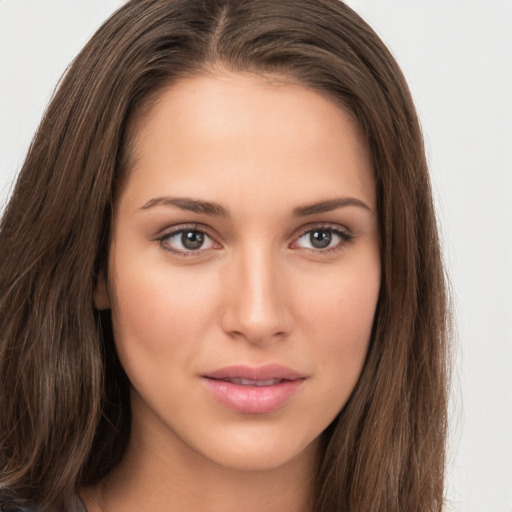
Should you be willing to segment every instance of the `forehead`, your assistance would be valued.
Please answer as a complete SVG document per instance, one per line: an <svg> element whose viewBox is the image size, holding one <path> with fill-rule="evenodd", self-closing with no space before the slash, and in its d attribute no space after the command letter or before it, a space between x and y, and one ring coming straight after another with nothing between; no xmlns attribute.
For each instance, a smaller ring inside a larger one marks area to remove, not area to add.
<svg viewBox="0 0 512 512"><path fill-rule="evenodd" d="M281 182L300 200L301 189L315 191L322 195L331 195L329 188L336 184L350 188L351 192L365 196L366 201L374 202L374 184L372 163L366 142L358 125L349 114L324 95L296 83L257 75L225 72L180 80L159 93L145 113L134 125L131 149L132 157L130 179L141 190L167 188L172 181L173 189L193 185L198 193L211 194L221 179L227 185L237 185L245 189L259 189L261 194L267 194L269 188Z"/></svg>

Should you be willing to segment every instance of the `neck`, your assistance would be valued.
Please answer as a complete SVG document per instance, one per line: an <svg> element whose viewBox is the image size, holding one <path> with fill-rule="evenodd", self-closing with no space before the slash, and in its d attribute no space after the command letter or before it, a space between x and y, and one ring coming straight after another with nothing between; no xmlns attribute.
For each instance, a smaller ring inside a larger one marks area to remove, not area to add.
<svg viewBox="0 0 512 512"><path fill-rule="evenodd" d="M314 488L318 442L314 442L293 459L277 467L250 469L240 469L223 466L211 461L176 439L164 439L163 433L152 430L146 422L143 428L134 421L128 448L121 462L100 484L94 492L85 490L81 493L86 503L88 512L132 512L144 510L165 510L171 512L237 512L242 509L246 512L283 512L308 512L312 510L311 499Z"/></svg>
<svg viewBox="0 0 512 512"><path fill-rule="evenodd" d="M144 510L156 510L198 512L237 512L241 510L245 512L259 512L263 509L267 512L307 512L311 511L310 498L313 490L311 480L295 468L282 468L270 471L235 471L224 468L212 468L209 463L200 468L196 465L196 471L191 471L189 467L164 467L154 461L132 461L130 457L126 457L126 464L122 464L102 482L99 493L103 512L128 512Z"/></svg>

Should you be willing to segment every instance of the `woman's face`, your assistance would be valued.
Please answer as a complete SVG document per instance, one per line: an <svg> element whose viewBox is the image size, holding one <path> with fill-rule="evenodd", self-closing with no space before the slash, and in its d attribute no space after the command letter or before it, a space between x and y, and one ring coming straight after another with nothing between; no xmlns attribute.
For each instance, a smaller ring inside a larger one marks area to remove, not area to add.
<svg viewBox="0 0 512 512"><path fill-rule="evenodd" d="M225 73L183 80L164 91L148 115L137 124L131 168L116 204L106 293L97 289L97 306L111 308L115 340L121 362L132 384L133 436L156 453L173 453L207 460L223 466L242 469L270 469L315 453L320 434L344 407L360 375L367 351L380 285L380 265L374 176L369 151L358 128L348 115L323 96L307 88L247 74Z"/></svg>

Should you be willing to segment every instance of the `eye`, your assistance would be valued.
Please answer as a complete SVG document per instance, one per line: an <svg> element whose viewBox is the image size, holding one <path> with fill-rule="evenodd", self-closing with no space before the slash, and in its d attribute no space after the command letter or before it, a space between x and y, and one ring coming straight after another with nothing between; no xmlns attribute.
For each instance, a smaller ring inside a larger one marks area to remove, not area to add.
<svg viewBox="0 0 512 512"><path fill-rule="evenodd" d="M337 229L329 227L317 227L306 231L293 243L294 247L304 248L317 251L325 252L340 249L347 244L353 241L353 235L347 232Z"/></svg>
<svg viewBox="0 0 512 512"><path fill-rule="evenodd" d="M182 254L193 253L213 248L215 248L217 245L211 237L203 231L197 229L185 228L181 228L166 234L162 237L159 240L163 248L169 252Z"/></svg>

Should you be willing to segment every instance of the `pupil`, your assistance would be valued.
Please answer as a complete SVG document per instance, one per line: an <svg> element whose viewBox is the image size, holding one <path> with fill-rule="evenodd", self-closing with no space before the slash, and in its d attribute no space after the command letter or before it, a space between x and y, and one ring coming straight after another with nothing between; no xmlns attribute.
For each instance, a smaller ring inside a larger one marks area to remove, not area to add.
<svg viewBox="0 0 512 512"><path fill-rule="evenodd" d="M183 246L187 249L194 250L198 249L202 246L204 241L204 237L202 233L193 231L183 232L181 238Z"/></svg>
<svg viewBox="0 0 512 512"><path fill-rule="evenodd" d="M320 249L326 248L330 245L332 236L330 231L324 230L319 230L317 231L313 231L310 235L310 241L313 247Z"/></svg>

